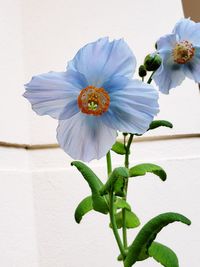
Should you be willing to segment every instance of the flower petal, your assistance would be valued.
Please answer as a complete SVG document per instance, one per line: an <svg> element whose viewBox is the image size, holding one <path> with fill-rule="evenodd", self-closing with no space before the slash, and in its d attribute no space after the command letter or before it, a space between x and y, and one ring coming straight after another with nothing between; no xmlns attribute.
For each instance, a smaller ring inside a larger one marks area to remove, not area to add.
<svg viewBox="0 0 200 267"><path fill-rule="evenodd" d="M122 76L114 76L114 77L104 83L102 86L109 94L113 92L115 92L119 90L122 90L129 82L131 80L126 77Z"/></svg>
<svg viewBox="0 0 200 267"><path fill-rule="evenodd" d="M80 110L77 103L77 99L70 101L64 108L62 112L59 117L60 120L65 120L70 118L79 112L80 112Z"/></svg>
<svg viewBox="0 0 200 267"><path fill-rule="evenodd" d="M200 45L200 23L196 23L193 21L189 19L181 19L175 26L173 32L179 36L180 40L181 41L186 40L191 42L194 46L196 45Z"/></svg>
<svg viewBox="0 0 200 267"><path fill-rule="evenodd" d="M159 111L158 106L158 92L150 85L142 82L138 80L131 80L124 89L113 92L110 95L111 102L110 103L109 109L106 113L102 115L102 119L105 124L117 130L124 132L129 132L133 133L142 134L147 130L153 118Z"/></svg>
<svg viewBox="0 0 200 267"><path fill-rule="evenodd" d="M26 91L23 96L28 99L32 105L33 110L40 115L49 115L54 118L58 119L60 115L63 111L63 109L71 100L76 99L81 89L87 86L87 82L82 74L70 70L66 72L51 72L33 77L29 83L25 85Z"/></svg>
<svg viewBox="0 0 200 267"><path fill-rule="evenodd" d="M156 42L157 46L157 49L159 53L161 53L167 51L171 51L175 45L178 40L177 41L177 37L176 34L168 34L162 37Z"/></svg>
<svg viewBox="0 0 200 267"><path fill-rule="evenodd" d="M97 87L101 87L103 83L115 75L131 77L135 69L136 65L136 61L134 56L132 52L124 40L121 39L110 42L108 38L103 38L88 44L78 51L78 52L72 61L69 62L68 69L76 70L81 73L86 77L89 84Z"/></svg>
<svg viewBox="0 0 200 267"><path fill-rule="evenodd" d="M71 94L75 94L81 90L89 85L87 81L87 80L84 75L77 71L69 70L67 70L66 73L66 79L67 83L71 85L71 87L69 86L67 87L67 91ZM80 90L77 90L78 89Z"/></svg>
<svg viewBox="0 0 200 267"><path fill-rule="evenodd" d="M153 79L159 88L160 91L165 94L168 94L170 89L176 87L181 84L184 79L185 79L185 75L183 70L184 66L182 64L178 64L174 63L174 61L172 57L171 52L164 52L166 53L161 53L160 55L162 59L162 63L158 70L154 73L153 78Z"/></svg>
<svg viewBox="0 0 200 267"><path fill-rule="evenodd" d="M110 150L116 139L116 131L111 128L106 126L98 117L85 115L82 113L78 113L69 119L60 121L57 130L57 138L60 145L63 150L73 158L87 162L91 161L93 159L98 159L106 155L106 153Z"/></svg>
<svg viewBox="0 0 200 267"><path fill-rule="evenodd" d="M187 77L199 83L200 81L200 47L195 47L195 54L191 61L190 61L186 64L185 64L184 68L184 72Z"/></svg>

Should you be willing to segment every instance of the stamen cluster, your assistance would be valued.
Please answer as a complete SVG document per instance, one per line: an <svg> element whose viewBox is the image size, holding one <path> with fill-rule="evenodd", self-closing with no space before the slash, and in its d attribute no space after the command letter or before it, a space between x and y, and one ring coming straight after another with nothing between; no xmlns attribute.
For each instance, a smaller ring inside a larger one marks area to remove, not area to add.
<svg viewBox="0 0 200 267"><path fill-rule="evenodd" d="M108 110L110 103L110 99L109 95L105 90L104 88L97 88L93 86L89 86L83 89L82 89L78 97L78 105L81 111L82 112L90 115L99 116L106 112Z"/></svg>
<svg viewBox="0 0 200 267"><path fill-rule="evenodd" d="M182 41L176 44L174 49L173 50L172 54L173 54L174 61L179 64L184 64L191 60L192 59L194 55L195 49L192 44L188 41L184 40L186 41Z"/></svg>

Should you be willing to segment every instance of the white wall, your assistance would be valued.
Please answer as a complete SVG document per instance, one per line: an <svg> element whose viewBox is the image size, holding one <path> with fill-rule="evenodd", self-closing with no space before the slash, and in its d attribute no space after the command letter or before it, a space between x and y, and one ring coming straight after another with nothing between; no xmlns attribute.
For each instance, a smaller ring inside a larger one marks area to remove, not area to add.
<svg viewBox="0 0 200 267"><path fill-rule="evenodd" d="M56 0L44 0L40 1L30 0L11 0L5 1L1 0L0 18L1 46L0 52L1 90L3 97L0 98L2 111L0 115L1 130L0 135L0 140L19 143L30 143L35 144L56 142L55 135L55 128L58 123L47 116L39 117L32 112L29 104L21 96L24 90L23 84L29 81L33 75L51 70L62 71L66 68L67 61L71 59L79 48L88 42L93 41L103 36L109 36L114 39L124 37L136 55L138 65L142 63L144 56L154 50L154 43L162 35L170 32L179 18L183 17L180 0L173 0L165 2L156 0L148 1L139 1L133 0L119 1L111 0L107 1L79 0ZM188 80L179 88L167 96L160 96L161 111L158 117L170 119L175 123L174 133L198 132L200 125L199 119L200 112L198 108L199 103L197 86L193 82ZM168 15L170 13L170 22Z"/></svg>
<svg viewBox="0 0 200 267"><path fill-rule="evenodd" d="M1 211L4 219L0 221L1 237L1 245L4 249L1 256L2 266L13 266L17 267L30 266L50 267L105 266L121 266L115 261L118 251L111 231L108 227L108 217L92 212L84 217L80 225L76 224L73 217L74 211L80 200L91 192L79 173L69 165L70 160L60 149L34 150L27 152L23 150L9 149L1 149L4 159L1 163ZM134 145L131 158L131 165L142 162L153 162L162 166L168 172L168 178L166 182L161 182L157 176L149 175L130 180L129 193L129 201L140 218L142 223L146 222L152 217L160 213L171 211L183 213L191 219L193 223L190 227L176 223L167 227L158 236L157 240L171 247L179 257L181 267L198 266L199 258L198 250L200 242L199 234L200 228L198 221L200 212L199 201L199 191L200 183L198 171L200 159L199 155L200 143L197 138L165 141L137 142ZM106 176L105 159L91 163L90 165L104 181ZM140 266L158 266L151 260L136 264ZM114 167L121 164L121 156L114 156ZM130 230L130 242L138 230ZM27 155L32 166L25 165ZM16 164L16 156L20 161ZM32 175L32 183L29 176Z"/></svg>
<svg viewBox="0 0 200 267"><path fill-rule="evenodd" d="M159 36L170 32L176 21L183 16L180 1L176 0L164 1L155 0L147 1L128 0L124 1L60 0L34 0L2 0L0 11L0 72L1 76L0 121L0 141L22 144L51 144L56 142L55 133L57 122L47 116L41 117L35 115L26 100L22 98L23 86L33 75L51 70L63 71L67 63L81 46L102 36L108 35L112 38L124 37L132 48L140 65L146 54L153 51L154 44ZM0 227L0 267L35 267L120 266L115 260L117 248L110 230L106 227L109 219L96 213L87 215L78 226L72 216L77 203L90 191L77 171L70 166L71 159L59 149L26 150L13 148L0 147L0 210L1 214ZM179 224L171 225L159 235L158 239L173 248L180 257L180 267L197 266L200 259L197 249L200 245L200 228L198 223L200 211L198 198L200 185L198 172L200 161L200 143L198 138L188 138L171 140L147 142L138 142L134 143L132 162L154 162L163 166L168 173L168 180L164 183L152 176L137 178L129 187L130 202L143 223L160 212L173 211L181 212L190 218L194 224L189 227ZM197 87L191 80L186 80L182 86L172 91L169 96L160 96L161 111L158 118L171 120L174 124L174 130L165 129L154 131L153 135L191 134L200 132L199 92ZM100 175L105 176L105 159L94 161L90 164ZM136 264L139 266L158 266L151 260ZM114 155L114 166L121 164L121 158ZM137 230L130 230L132 238Z"/></svg>

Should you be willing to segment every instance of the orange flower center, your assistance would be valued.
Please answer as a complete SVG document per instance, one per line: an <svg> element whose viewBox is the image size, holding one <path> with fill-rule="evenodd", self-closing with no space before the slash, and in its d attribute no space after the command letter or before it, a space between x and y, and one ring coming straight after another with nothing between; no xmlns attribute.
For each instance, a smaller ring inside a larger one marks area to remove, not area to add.
<svg viewBox="0 0 200 267"><path fill-rule="evenodd" d="M191 43L187 41L182 41L178 43L176 43L175 48L174 48L172 53L173 55L174 61L179 64L184 64L191 60L192 59L194 55L195 49Z"/></svg>
<svg viewBox="0 0 200 267"><path fill-rule="evenodd" d="M99 116L106 112L108 110L110 103L110 99L109 94L103 89L105 88L97 88L93 86L89 86L83 89L82 89L78 97L78 105L81 111L82 112L90 115Z"/></svg>

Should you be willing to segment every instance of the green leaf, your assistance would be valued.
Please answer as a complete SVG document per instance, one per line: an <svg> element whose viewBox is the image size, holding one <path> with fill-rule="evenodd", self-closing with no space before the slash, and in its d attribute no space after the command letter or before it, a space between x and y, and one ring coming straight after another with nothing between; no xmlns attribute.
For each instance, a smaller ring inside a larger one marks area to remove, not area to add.
<svg viewBox="0 0 200 267"><path fill-rule="evenodd" d="M143 260L149 257L148 252L148 250L154 240L159 232L160 232L162 228L173 222L178 221L183 223L189 225L192 223L189 219L182 215L177 213L170 212L168 213L160 214L152 219L146 224L144 225L129 248L129 250L127 256L125 260L125 267L131 267L136 261Z"/></svg>
<svg viewBox="0 0 200 267"><path fill-rule="evenodd" d="M107 214L109 210L108 205L107 199L106 197L102 197L99 192L100 188L102 188L103 184L99 178L96 175L88 166L83 163L79 161L73 161L71 164L71 165L76 167L81 173L84 178L87 182L91 189L92 195L93 206L94 210L102 213Z"/></svg>
<svg viewBox="0 0 200 267"><path fill-rule="evenodd" d="M126 185L125 178L127 177L121 177L123 176L119 177L118 177L113 185L113 191L117 197L118 196L124 197L126 193L125 192L124 190Z"/></svg>
<svg viewBox="0 0 200 267"><path fill-rule="evenodd" d="M76 222L79 223L80 223L80 220L81 222L83 216L90 211L93 210L93 203L92 198L93 197L89 196L85 198L80 202L75 211L75 214L74 214Z"/></svg>
<svg viewBox="0 0 200 267"><path fill-rule="evenodd" d="M115 208L118 209L125 209L131 211L131 207L130 206L124 199L118 198L117 198L114 204Z"/></svg>
<svg viewBox="0 0 200 267"><path fill-rule="evenodd" d="M123 155L127 154L126 153L126 150L123 143L116 141L114 145L113 145L111 150L118 154Z"/></svg>
<svg viewBox="0 0 200 267"><path fill-rule="evenodd" d="M178 259L175 253L169 248L168 247L161 244L157 242L153 242L149 248L148 251L149 256L153 257L155 260L165 267L179 267Z"/></svg>
<svg viewBox="0 0 200 267"><path fill-rule="evenodd" d="M70 164L73 166L74 166L80 171L84 178L88 183L92 191L97 191L101 188L103 184L99 178L97 176L88 166L83 163L79 161L74 161Z"/></svg>
<svg viewBox="0 0 200 267"><path fill-rule="evenodd" d="M136 214L131 211L127 211L126 209L126 228L128 228L129 229L138 227L140 224L139 218L136 215ZM123 224L122 213L122 211L119 212L115 214L115 215L117 227L118 229L122 228ZM110 226L111 228L111 225Z"/></svg>
<svg viewBox="0 0 200 267"><path fill-rule="evenodd" d="M150 173L152 173L158 176L159 176L162 181L165 181L167 177L167 175L163 168L157 165L149 163L144 163L135 166L131 168L130 168L129 172L129 176L131 177L142 176L149 172Z"/></svg>
<svg viewBox="0 0 200 267"><path fill-rule="evenodd" d="M173 124L171 122L164 120L156 120L152 121L150 125L148 130L152 130L159 127L163 126L164 127L173 128Z"/></svg>
<svg viewBox="0 0 200 267"><path fill-rule="evenodd" d="M110 192L111 191L115 192L115 195L122 196L124 196L125 192L124 193L125 180L128 179L129 176L128 169L124 167L117 167L119 168L115 168L109 177L105 185L101 188L100 193L102 195L104 195Z"/></svg>

